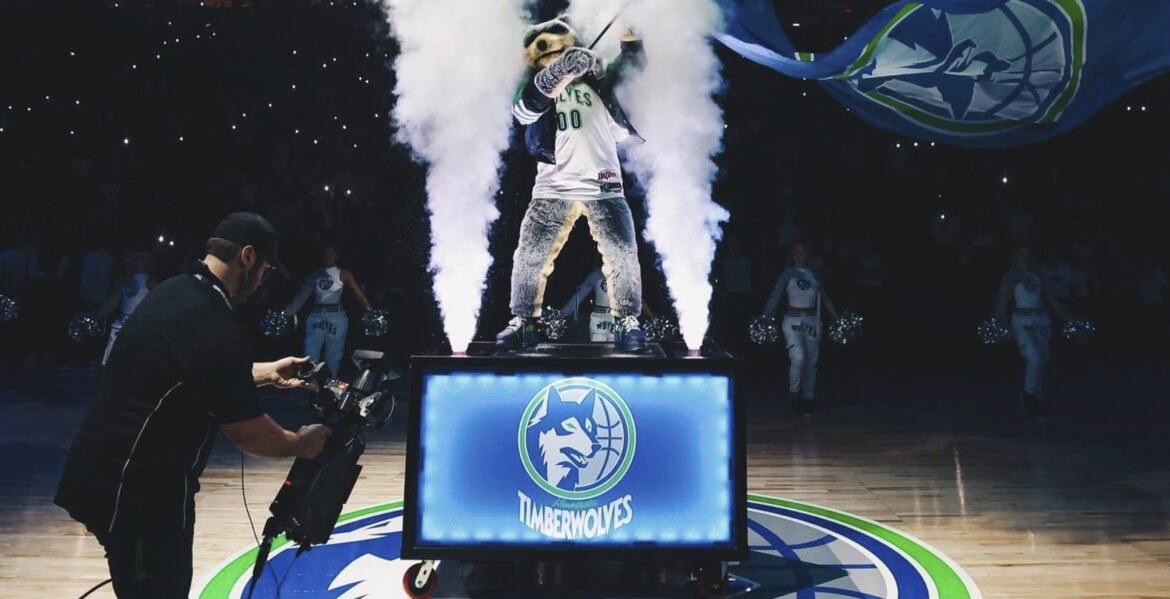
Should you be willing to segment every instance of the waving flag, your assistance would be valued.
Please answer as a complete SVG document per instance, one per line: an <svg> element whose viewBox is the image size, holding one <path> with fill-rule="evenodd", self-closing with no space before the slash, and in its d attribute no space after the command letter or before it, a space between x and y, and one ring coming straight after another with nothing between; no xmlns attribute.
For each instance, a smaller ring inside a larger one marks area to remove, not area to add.
<svg viewBox="0 0 1170 599"><path fill-rule="evenodd" d="M837 48L823 55L796 51L782 29L771 0L721 0L727 23L727 31L716 36L722 43L746 58L790 76L818 80L834 98L873 125L907 136L966 146L1010 146L1040 141L1069 130L1134 86L1170 69L1170 0L903 0L886 7Z"/></svg>

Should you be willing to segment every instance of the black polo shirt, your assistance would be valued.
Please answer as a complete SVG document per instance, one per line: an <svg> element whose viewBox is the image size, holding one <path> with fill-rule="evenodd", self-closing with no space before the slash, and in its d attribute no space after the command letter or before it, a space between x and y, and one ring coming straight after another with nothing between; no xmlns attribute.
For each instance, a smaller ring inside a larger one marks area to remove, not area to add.
<svg viewBox="0 0 1170 599"><path fill-rule="evenodd" d="M55 499L71 516L99 534L127 527L165 527L169 529L186 529L194 523L194 497L219 425L258 417L263 414L252 375L252 353L250 343L234 312L223 284L199 261L185 274L171 278L152 289L126 322L117 339L86 416L72 446Z"/></svg>

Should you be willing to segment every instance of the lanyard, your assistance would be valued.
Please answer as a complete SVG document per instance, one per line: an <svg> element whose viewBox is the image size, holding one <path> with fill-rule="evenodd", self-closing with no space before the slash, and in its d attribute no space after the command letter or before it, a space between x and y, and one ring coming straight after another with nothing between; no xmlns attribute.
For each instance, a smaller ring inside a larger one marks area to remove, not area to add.
<svg viewBox="0 0 1170 599"><path fill-rule="evenodd" d="M201 273L193 273L193 276L198 280L208 285L220 295L228 309L234 313L234 308L224 290L218 285L217 285L207 277Z"/></svg>

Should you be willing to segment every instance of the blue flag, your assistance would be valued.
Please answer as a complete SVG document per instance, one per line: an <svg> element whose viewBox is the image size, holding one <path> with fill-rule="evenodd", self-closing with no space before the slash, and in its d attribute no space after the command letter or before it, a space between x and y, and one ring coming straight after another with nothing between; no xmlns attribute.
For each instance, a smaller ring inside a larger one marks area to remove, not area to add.
<svg viewBox="0 0 1170 599"><path fill-rule="evenodd" d="M785 34L770 0L721 0L728 28L717 39L744 57L790 76L817 80L835 99L872 124L906 136L965 146L1010 146L1040 141L1072 129L1129 89L1170 69L1170 0L940 0L900 1L889 5L834 50L824 54L797 52Z"/></svg>

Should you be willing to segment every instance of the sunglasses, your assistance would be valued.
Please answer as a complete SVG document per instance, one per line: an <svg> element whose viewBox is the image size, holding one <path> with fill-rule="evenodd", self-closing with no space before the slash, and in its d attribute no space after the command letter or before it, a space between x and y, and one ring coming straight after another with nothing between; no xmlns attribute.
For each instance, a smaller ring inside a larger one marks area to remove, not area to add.
<svg viewBox="0 0 1170 599"><path fill-rule="evenodd" d="M569 32L568 28L559 24L555 24L542 30L534 31L524 38L524 46L528 47L539 35L547 33L557 35L563 35Z"/></svg>

